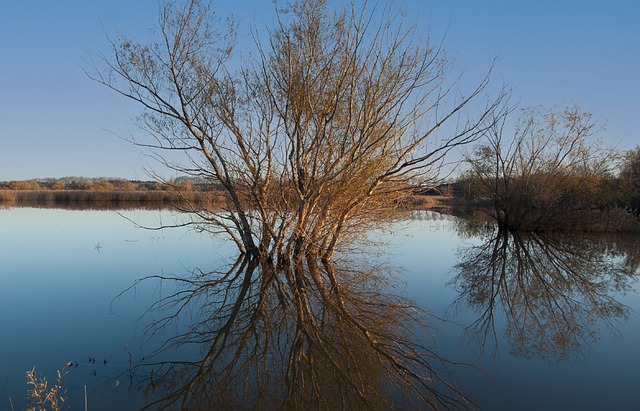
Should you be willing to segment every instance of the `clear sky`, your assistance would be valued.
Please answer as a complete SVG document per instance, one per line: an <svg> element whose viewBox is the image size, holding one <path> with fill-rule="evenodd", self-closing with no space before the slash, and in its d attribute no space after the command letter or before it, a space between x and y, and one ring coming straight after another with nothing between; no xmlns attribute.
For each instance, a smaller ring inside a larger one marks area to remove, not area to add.
<svg viewBox="0 0 640 411"><path fill-rule="evenodd" d="M133 120L141 109L90 79L82 72L94 52L109 54L107 37L123 33L135 38L146 38L157 24L158 1L151 0L0 0L0 180L18 180L46 177L80 176L93 177L102 176L147 179L142 167L152 163L131 145L117 136L134 131ZM523 106L558 106L579 104L605 125L604 139L622 150L640 144L640 1L540 0L536 1L504 0L396 0L429 27L435 37L444 37L444 49L469 76L483 72L494 57L499 59L493 86L506 85L513 89L512 98ZM272 21L272 0L218 0L213 7L223 16L234 12L244 26Z"/></svg>

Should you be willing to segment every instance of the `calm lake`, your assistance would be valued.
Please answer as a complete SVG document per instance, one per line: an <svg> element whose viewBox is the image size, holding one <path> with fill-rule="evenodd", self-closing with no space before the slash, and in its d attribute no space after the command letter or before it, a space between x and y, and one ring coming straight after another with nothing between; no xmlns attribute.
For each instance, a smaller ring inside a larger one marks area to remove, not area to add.
<svg viewBox="0 0 640 411"><path fill-rule="evenodd" d="M367 254L359 253L357 259L388 268L395 289L435 317L425 326L431 335L429 348L442 358L459 365L449 365L451 383L484 410L637 410L640 403L640 299L638 292L640 245L637 235L601 236L517 236L468 226L462 219L430 212L416 212L384 231L369 234L375 245ZM24 409L28 387L25 372L34 368L54 384L55 372L71 362L64 379L70 409L84 410L85 392L89 410L140 409L153 397L149 388L160 361L179 361L201 351L204 340L192 339L189 344L152 357L150 353L190 327L189 320L201 321L200 314L187 314L150 332L149 325L158 325L165 315L158 305L179 290L175 282L151 279L136 284L137 279L152 276L185 278L194 273L209 272L233 263L234 247L217 238L185 228L146 230L131 222L151 227L178 222L181 217L168 211L78 211L51 209L15 208L0 210L0 410ZM210 296L197 296L201 308Z"/></svg>

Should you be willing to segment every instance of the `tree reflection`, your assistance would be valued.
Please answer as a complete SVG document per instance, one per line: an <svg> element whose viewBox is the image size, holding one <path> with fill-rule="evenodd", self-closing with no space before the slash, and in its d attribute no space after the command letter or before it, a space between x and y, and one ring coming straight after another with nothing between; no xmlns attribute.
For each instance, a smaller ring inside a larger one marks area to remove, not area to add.
<svg viewBox="0 0 640 411"><path fill-rule="evenodd" d="M471 408L475 406L450 383L449 363L429 349L425 325L432 317L397 295L387 270L379 269L362 270L328 263L321 264L311 257L283 269L251 258L241 258L227 270L206 273L198 271L189 278L153 277L162 281L171 280L180 284L179 289L155 303L150 309L149 315L157 316L144 331L147 336L158 336L161 332L189 323L183 330L168 338L134 374L145 376L136 382L153 400L149 407L193 409L378 409ZM177 361L175 356L186 346L196 346L199 353L195 359Z"/></svg>
<svg viewBox="0 0 640 411"><path fill-rule="evenodd" d="M484 232L485 240L481 245L469 247L460 251L460 261L456 267L457 273L453 280L460 292L456 305L464 302L479 309L481 314L469 327L469 335L478 340L483 348L489 343L497 342L496 317L505 315L505 332L514 355L529 358L536 356L548 360L563 360L580 353L583 348L598 337L600 325L604 324L615 330L614 321L627 318L628 308L616 300L616 296L628 289L639 267L638 248L633 239L622 237L581 237L559 234L527 234L488 229Z"/></svg>

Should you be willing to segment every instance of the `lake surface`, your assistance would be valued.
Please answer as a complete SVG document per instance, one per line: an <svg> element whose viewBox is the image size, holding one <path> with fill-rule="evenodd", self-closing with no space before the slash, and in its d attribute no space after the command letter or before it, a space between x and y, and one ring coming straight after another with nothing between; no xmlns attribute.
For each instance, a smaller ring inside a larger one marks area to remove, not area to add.
<svg viewBox="0 0 640 411"><path fill-rule="evenodd" d="M469 230L461 219L423 211L390 227L388 231L371 233L371 240L382 244L361 258L389 266L398 290L440 320L428 323L431 349L444 359L462 364L451 368L451 382L483 409L498 410L637 409L640 399L638 380L640 373L640 299L638 295L638 236L584 237L517 237L484 230ZM122 212L17 208L0 210L0 393L0 410L23 409L27 390L25 372L34 367L53 383L56 370L71 362L64 381L71 409L83 409L85 386L90 410L138 409L152 397L137 377L158 371L148 361L149 352L190 325L183 317L153 335L144 327L162 318L162 311L147 311L150 306L178 290L173 282L148 280L131 287L137 279L150 276L184 277L198 269L206 272L223 266L232 260L234 247L210 236L184 228L156 231L140 228L129 220L148 227L175 222L180 217L166 211L130 211ZM167 356L192 356L192 346L161 354Z"/></svg>

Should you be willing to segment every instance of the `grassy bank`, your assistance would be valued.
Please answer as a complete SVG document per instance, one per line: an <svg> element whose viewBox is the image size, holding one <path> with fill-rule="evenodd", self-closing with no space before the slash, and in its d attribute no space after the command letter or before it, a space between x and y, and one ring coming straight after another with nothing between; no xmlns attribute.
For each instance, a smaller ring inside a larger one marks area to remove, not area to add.
<svg viewBox="0 0 640 411"><path fill-rule="evenodd" d="M79 209L112 210L125 209L161 209L177 207L185 207L194 205L200 207L215 207L224 204L224 195L218 191L212 189L203 190L199 189L179 190L174 189L152 190L143 189L135 190L123 190L115 189L107 190L85 189L65 189L61 190L49 189L32 189L28 190L0 189L0 207L25 207ZM451 202L455 202L455 198L439 195L428 195L414 194L406 204L410 209L434 209L447 208Z"/></svg>

